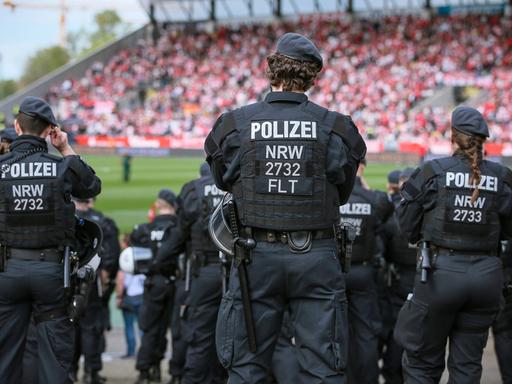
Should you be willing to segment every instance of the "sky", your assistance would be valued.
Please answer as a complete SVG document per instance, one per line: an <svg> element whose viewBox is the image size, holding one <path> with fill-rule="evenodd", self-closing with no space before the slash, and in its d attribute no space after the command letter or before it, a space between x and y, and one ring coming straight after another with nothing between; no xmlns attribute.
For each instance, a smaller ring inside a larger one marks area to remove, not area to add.
<svg viewBox="0 0 512 384"><path fill-rule="evenodd" d="M36 51L59 43L59 26L60 10L58 6L61 0L12 0L13 3L19 3L20 5L14 12L0 3L0 80L11 79L17 79L21 76L27 58ZM137 0L66 0L69 10L66 15L67 32L79 31L82 27L90 31L94 28L93 15L104 9L115 9L123 20L135 28L146 23L147 16ZM41 5L51 5L57 7L53 9L38 9L22 7L21 4L26 5L36 4Z"/></svg>

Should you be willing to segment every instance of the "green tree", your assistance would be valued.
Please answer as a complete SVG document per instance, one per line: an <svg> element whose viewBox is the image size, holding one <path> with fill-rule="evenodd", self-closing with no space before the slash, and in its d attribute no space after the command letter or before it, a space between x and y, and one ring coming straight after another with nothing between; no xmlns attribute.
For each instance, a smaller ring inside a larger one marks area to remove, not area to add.
<svg viewBox="0 0 512 384"><path fill-rule="evenodd" d="M65 48L58 46L52 46L52 47L41 49L28 59L22 76L20 80L20 85L25 86L31 83L45 75L67 63L70 59L70 56L68 52Z"/></svg>
<svg viewBox="0 0 512 384"><path fill-rule="evenodd" d="M0 100L1 100L14 93L17 89L17 84L15 80L0 80Z"/></svg>
<svg viewBox="0 0 512 384"><path fill-rule="evenodd" d="M89 37L89 46L88 50L93 50L110 42L116 39L118 35L118 30L122 25L122 21L116 11L112 10L106 10L96 14L94 17L97 29Z"/></svg>

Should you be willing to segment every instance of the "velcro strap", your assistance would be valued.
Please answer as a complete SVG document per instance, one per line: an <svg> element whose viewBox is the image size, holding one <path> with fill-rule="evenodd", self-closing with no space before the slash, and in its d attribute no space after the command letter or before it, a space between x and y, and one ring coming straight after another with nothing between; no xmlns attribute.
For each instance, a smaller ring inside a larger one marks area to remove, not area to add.
<svg viewBox="0 0 512 384"><path fill-rule="evenodd" d="M337 115L332 128L332 131L343 139L349 146L353 150L361 157L364 157L366 151L366 147L363 140L361 139L359 135L355 135L349 128L347 122L348 118L342 115Z"/></svg>
<svg viewBox="0 0 512 384"><path fill-rule="evenodd" d="M414 183L408 182L404 184L402 188L402 193L404 192L412 199L414 199L419 195L421 191L412 184Z"/></svg>
<svg viewBox="0 0 512 384"><path fill-rule="evenodd" d="M67 308L63 307L58 307L60 308L57 308L40 313L34 314L34 320L36 324L38 324L42 322L48 321L62 317L67 317L68 313Z"/></svg>
<svg viewBox="0 0 512 384"><path fill-rule="evenodd" d="M429 180L437 175L433 168L432 163L426 163L422 169L423 170L421 172L423 176L425 181Z"/></svg>

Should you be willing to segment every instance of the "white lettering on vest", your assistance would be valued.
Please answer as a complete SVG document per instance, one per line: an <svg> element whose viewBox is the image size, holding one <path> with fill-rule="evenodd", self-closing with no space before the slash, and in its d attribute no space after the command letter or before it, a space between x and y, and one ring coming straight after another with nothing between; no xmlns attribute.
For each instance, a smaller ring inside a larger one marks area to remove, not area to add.
<svg viewBox="0 0 512 384"><path fill-rule="evenodd" d="M251 140L272 139L317 139L317 122L313 121L282 121L274 120L272 121L255 121L251 122L250 133Z"/></svg>
<svg viewBox="0 0 512 384"><path fill-rule="evenodd" d="M475 189L476 185L474 183L470 183L471 176L469 173L459 172L446 172L446 180L445 187L453 187L471 189ZM478 189L482 190L487 191L497 192L498 188L498 178L494 176L482 175L480 181L478 185Z"/></svg>

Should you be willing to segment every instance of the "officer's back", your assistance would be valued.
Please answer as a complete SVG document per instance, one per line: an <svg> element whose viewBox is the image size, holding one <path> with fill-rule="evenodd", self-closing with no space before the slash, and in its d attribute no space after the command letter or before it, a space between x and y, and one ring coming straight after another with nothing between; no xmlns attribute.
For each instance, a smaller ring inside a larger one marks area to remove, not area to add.
<svg viewBox="0 0 512 384"><path fill-rule="evenodd" d="M0 272L0 383L17 383L19 379L24 342L32 310L37 327L40 362L39 367L39 377L42 382L61 383L65 382L73 353L73 331L67 316L67 299L64 291L62 262L64 246L73 246L75 230L74 206L70 198L71 194L84 198L92 197L100 193L101 183L92 170L75 153L68 143L66 134L59 129L57 122L48 104L40 99L28 97L23 100L15 125L18 136L11 145L11 152L0 157L0 238L1 248ZM49 136L54 147L61 153L62 157L49 154L46 140Z"/></svg>

